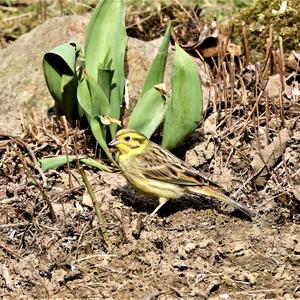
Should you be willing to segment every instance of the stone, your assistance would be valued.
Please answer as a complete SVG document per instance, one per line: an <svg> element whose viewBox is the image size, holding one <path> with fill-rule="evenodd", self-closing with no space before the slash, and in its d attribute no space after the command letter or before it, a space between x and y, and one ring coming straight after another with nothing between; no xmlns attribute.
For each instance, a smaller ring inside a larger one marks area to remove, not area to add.
<svg viewBox="0 0 300 300"><path fill-rule="evenodd" d="M43 56L46 52L59 45L72 39L76 39L82 44L84 35L84 29L88 20L86 17L74 16L69 16L51 19L20 37L14 42L6 48L0 50L0 59L1 63L0 74L0 103L1 107L0 118L0 130L8 131L13 134L21 134L21 122L20 113L25 115L35 113L39 117L45 117L49 108L53 106L54 102L49 93L43 76L42 65Z"/></svg>

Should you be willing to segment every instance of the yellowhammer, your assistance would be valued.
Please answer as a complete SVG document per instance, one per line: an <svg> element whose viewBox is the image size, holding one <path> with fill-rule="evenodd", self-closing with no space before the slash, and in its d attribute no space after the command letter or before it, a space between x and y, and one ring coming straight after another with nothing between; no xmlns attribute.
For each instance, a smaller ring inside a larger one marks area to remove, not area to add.
<svg viewBox="0 0 300 300"><path fill-rule="evenodd" d="M217 185L209 180L204 176L168 151L157 144L150 141L147 137L140 133L129 129L123 129L118 131L114 139L108 145L117 148L119 153L118 160L122 173L130 184L137 190L150 197L159 199L159 204L151 214L153 216L169 199L182 197L185 194L210 196L222 201L229 203L244 213L251 218L255 215L245 206L231 199L222 193Z"/></svg>

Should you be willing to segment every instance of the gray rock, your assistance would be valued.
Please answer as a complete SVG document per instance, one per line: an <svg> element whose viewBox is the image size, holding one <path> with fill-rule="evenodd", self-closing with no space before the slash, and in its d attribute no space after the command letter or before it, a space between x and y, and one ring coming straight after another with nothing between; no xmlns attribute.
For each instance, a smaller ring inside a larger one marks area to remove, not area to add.
<svg viewBox="0 0 300 300"><path fill-rule="evenodd" d="M12 133L17 134L21 132L21 126L20 112L25 116L34 112L40 117L46 116L48 110L54 103L49 93L43 76L42 65L43 55L49 50L60 44L68 41L71 39L75 39L82 43L84 35L84 29L88 20L86 17L74 16L68 16L51 19L22 36L5 49L0 49L0 59L1 63L0 74L0 104L1 108L0 113L0 130L8 131Z"/></svg>

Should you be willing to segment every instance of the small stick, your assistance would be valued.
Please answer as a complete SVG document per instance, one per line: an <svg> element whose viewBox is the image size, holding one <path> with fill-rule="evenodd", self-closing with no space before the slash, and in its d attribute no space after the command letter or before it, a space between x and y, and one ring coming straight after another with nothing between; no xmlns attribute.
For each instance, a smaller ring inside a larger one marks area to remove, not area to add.
<svg viewBox="0 0 300 300"><path fill-rule="evenodd" d="M260 152L261 148L261 144L260 142L259 127L260 127L259 120L259 101L256 101L255 103L256 113L256 117L254 113L253 117L253 121L254 131L256 135L257 147ZM256 75L255 88L255 96L257 99L258 95L259 77L259 76L258 72Z"/></svg>
<svg viewBox="0 0 300 300"><path fill-rule="evenodd" d="M45 175L38 162L34 152L29 144L28 144L20 138L12 138L16 143L20 145L20 144L24 147L25 147L31 157L32 161L33 161L34 167L39 173L41 176L45 187L47 184L47 179Z"/></svg>
<svg viewBox="0 0 300 300"><path fill-rule="evenodd" d="M232 54L230 54L230 69L229 67L230 73L230 82L231 96L230 111L230 115L228 127L231 127L232 125L232 118L234 107L234 88L235 82L234 84L235 78L235 71L236 71L234 59L234 55Z"/></svg>
<svg viewBox="0 0 300 300"><path fill-rule="evenodd" d="M266 145L269 145L270 141L269 132L269 124L270 118L269 101L269 97L267 94L265 101L266 120L265 132L266 134Z"/></svg>
<svg viewBox="0 0 300 300"><path fill-rule="evenodd" d="M174 0L175 3L176 1L176 4L180 6L180 7L187 15L194 23L197 28L197 29L199 32L200 34L201 32L201 27L200 29L199 24L187 10L178 0Z"/></svg>
<svg viewBox="0 0 300 300"><path fill-rule="evenodd" d="M0 224L0 229L3 229L17 227L23 227L23 226L25 227L29 225L29 223L10 223L6 224ZM1 248L1 244L0 246Z"/></svg>
<svg viewBox="0 0 300 300"><path fill-rule="evenodd" d="M0 241L0 248L2 248L5 252L9 253L12 257L20 259L23 257L5 245Z"/></svg>
<svg viewBox="0 0 300 300"><path fill-rule="evenodd" d="M222 90L221 91L223 97L222 98L224 99L224 103L225 107L224 106L225 118L227 127L230 127L229 124L228 110L227 89L227 76L228 74L226 68L226 64L225 60L222 64L222 73L224 86ZM220 100L220 106L221 104L222 100L221 102Z"/></svg>
<svg viewBox="0 0 300 300"><path fill-rule="evenodd" d="M281 91L279 96L280 104L280 111L281 123L283 127L285 127L284 112L283 96L282 96L285 89L285 84L284 71L285 67L284 60L284 55L283 46L282 37L279 37L280 52L279 63L280 80L281 82Z"/></svg>
<svg viewBox="0 0 300 300"><path fill-rule="evenodd" d="M101 212L99 205L96 199L96 196L93 190L91 185L88 180L85 172L83 168L79 165L79 161L77 161L77 166L79 171L81 175L88 192L93 203L98 221L100 226L100 232L106 245L109 246L110 244L110 242L106 228L106 223L107 223Z"/></svg>
<svg viewBox="0 0 300 300"><path fill-rule="evenodd" d="M52 205L51 200L49 196L45 191L41 184L38 181L32 174L29 169L26 162L23 158L21 153L20 150L17 150L17 151L19 158L28 174L32 179L35 183L37 187L43 196L44 200L45 200L49 210L51 219L54 223L56 220L56 215Z"/></svg>
<svg viewBox="0 0 300 300"><path fill-rule="evenodd" d="M248 29L246 24L245 23L244 21L242 24L243 29L242 27L243 33L243 40L245 55L245 65L248 65L249 64L251 60L249 47L248 38L247 29Z"/></svg>
<svg viewBox="0 0 300 300"><path fill-rule="evenodd" d="M257 98L255 103L246 120L243 126L240 130L238 134L238 138L239 137L236 141L234 145L236 144L236 143L240 138L240 137L247 126L249 121L251 118L253 114L257 108L257 106L260 100L263 95L265 89L268 82L267 80L266 82L260 93Z"/></svg>
<svg viewBox="0 0 300 300"><path fill-rule="evenodd" d="M262 79L265 78L267 71L267 67L268 67L271 54L272 47L273 41L273 26L271 23L269 34L269 40L267 44L266 55L266 57L262 73L261 77Z"/></svg>

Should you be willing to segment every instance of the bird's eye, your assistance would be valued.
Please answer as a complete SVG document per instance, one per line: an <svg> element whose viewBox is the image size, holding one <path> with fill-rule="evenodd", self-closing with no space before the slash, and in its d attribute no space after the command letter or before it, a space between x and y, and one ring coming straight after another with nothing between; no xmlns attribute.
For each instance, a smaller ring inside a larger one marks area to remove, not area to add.
<svg viewBox="0 0 300 300"><path fill-rule="evenodd" d="M130 139L129 135L128 137L127 135L124 139L126 140L124 141L129 141Z"/></svg>

